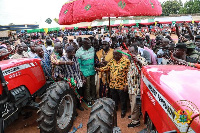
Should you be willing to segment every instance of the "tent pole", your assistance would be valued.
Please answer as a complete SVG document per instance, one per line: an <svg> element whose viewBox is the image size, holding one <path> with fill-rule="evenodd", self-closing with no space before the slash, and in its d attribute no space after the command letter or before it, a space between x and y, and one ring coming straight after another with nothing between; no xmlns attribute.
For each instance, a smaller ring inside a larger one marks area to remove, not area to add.
<svg viewBox="0 0 200 133"><path fill-rule="evenodd" d="M111 38L111 29L110 20L110 16L109 19L109 32Z"/></svg>

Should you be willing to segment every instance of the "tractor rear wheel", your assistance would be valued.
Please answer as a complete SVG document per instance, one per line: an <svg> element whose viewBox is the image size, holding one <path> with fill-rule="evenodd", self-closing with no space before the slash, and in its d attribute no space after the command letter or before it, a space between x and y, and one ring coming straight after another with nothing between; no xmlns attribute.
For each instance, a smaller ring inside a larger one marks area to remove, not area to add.
<svg viewBox="0 0 200 133"><path fill-rule="evenodd" d="M64 133L68 132L71 128L73 124L74 116L75 118L76 101L73 89L71 89L67 83L63 81L59 81L61 82L57 82L51 85L44 96L40 104L40 108L38 112L39 116L39 117L37 120L39 124L40 132L45 133L56 133L54 132L60 133Z"/></svg>
<svg viewBox="0 0 200 133"><path fill-rule="evenodd" d="M99 98L94 104L91 109L90 117L87 126L87 132L90 133L112 133L113 129L113 128L117 126L117 116L115 108L115 103L112 99L108 98Z"/></svg>

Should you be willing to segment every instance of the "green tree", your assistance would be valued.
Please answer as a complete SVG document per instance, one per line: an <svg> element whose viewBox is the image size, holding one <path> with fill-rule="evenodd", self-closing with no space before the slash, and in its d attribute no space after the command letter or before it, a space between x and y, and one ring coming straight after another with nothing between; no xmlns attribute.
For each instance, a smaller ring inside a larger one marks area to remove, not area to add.
<svg viewBox="0 0 200 133"><path fill-rule="evenodd" d="M178 14L180 9L181 9L182 5L182 2L180 1L174 0L170 0L172 1L166 1L161 4L162 6L162 13L163 11L162 15L167 16L169 16L169 14Z"/></svg>
<svg viewBox="0 0 200 133"><path fill-rule="evenodd" d="M191 1L187 1L184 5L184 9L185 7L184 11L185 9L187 15L188 14L200 13L200 0L189 0Z"/></svg>
<svg viewBox="0 0 200 133"><path fill-rule="evenodd" d="M179 13L180 14L187 14L187 9L185 7L181 7Z"/></svg>

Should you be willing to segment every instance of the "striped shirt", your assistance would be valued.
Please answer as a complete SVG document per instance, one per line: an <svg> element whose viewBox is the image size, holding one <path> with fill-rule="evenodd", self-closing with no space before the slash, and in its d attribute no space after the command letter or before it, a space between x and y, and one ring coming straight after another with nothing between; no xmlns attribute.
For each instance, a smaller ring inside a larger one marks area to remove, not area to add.
<svg viewBox="0 0 200 133"><path fill-rule="evenodd" d="M91 49L85 50L81 47L77 50L76 55L77 59L78 57L79 66L80 64L80 69L84 76L86 77L90 76L95 75L94 62L94 60L95 52L93 47L89 48Z"/></svg>
<svg viewBox="0 0 200 133"><path fill-rule="evenodd" d="M79 88L83 86L83 82L82 82L80 69L78 61L76 57L75 56L72 60L74 63L74 65L64 65L56 66L55 71L55 75L57 76L56 79L59 75L60 74L64 75L64 77L68 79L71 78L75 78L73 79L77 81L77 87ZM61 57L60 61L68 61L66 62L70 61L66 56L62 56L64 57Z"/></svg>

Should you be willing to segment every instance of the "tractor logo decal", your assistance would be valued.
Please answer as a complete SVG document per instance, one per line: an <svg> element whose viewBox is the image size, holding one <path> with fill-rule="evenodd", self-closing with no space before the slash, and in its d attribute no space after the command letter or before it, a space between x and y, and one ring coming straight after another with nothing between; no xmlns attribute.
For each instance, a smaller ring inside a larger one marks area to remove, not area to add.
<svg viewBox="0 0 200 133"><path fill-rule="evenodd" d="M179 110L176 112L177 111L174 112L176 116L175 120L179 123L186 124L187 122L189 125L192 119L191 116L193 114L192 110L191 113L189 110L183 111L184 110Z"/></svg>
<svg viewBox="0 0 200 133"><path fill-rule="evenodd" d="M32 67L37 66L37 63L35 62L33 63L20 65L15 67L9 68L2 71L3 75L3 76L7 76L8 75L19 71L24 69Z"/></svg>
<svg viewBox="0 0 200 133"><path fill-rule="evenodd" d="M186 128L190 125L191 125L193 120L195 120L198 124L197 124L193 125L193 129L196 129L197 127L197 126L200 122L200 112L198 108L193 102L186 100L178 100L180 101L176 101L175 104L178 104L179 107L183 109L179 109L178 111L174 111L175 116L174 120L177 124L177 126L181 127L185 127L185 130L182 130L182 133L193 133L193 130Z"/></svg>

